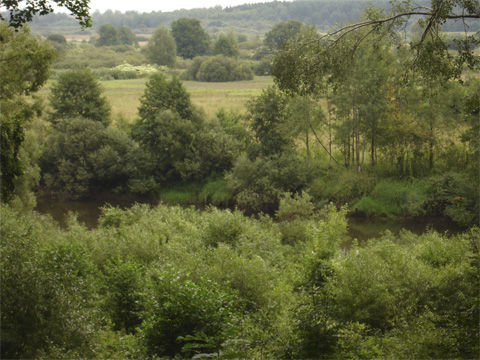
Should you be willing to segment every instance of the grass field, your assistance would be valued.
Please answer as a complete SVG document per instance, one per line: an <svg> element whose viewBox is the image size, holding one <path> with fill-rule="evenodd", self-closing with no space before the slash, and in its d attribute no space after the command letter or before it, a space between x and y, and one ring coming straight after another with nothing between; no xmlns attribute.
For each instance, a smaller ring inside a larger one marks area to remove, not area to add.
<svg viewBox="0 0 480 360"><path fill-rule="evenodd" d="M208 118L212 117L221 107L228 111L233 110L243 113L245 112L245 103L253 97L261 94L262 90L273 84L273 79L270 77L255 77L255 79L250 81L245 81L221 83L213 83L190 81L182 82L190 94L192 102L204 110ZM133 121L136 115L140 97L143 95L147 79L135 79L131 80L118 80L100 81L101 85L104 89L104 93L112 107L112 115L113 119L122 116L128 121ZM50 82L41 90L40 94L47 97L50 91Z"/></svg>

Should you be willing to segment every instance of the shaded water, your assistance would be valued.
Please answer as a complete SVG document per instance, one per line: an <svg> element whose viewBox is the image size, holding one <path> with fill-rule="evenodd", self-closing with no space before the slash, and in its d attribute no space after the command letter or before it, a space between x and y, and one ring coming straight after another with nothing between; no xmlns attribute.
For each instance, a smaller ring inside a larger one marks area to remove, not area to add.
<svg viewBox="0 0 480 360"><path fill-rule="evenodd" d="M416 234L421 234L431 229L441 233L456 234L465 230L454 223L440 219L420 220L386 220L373 218L348 218L349 227L348 232L348 236L352 239L356 238L360 244L371 238L379 237L384 231L388 230L395 234L399 233L403 228ZM76 212L78 221L87 225L87 228L92 229L98 225L98 220L101 214L101 207L108 204L112 206L123 208L128 208L132 206L136 203L147 203L153 205L157 203L150 200L139 201L135 199L92 199L80 201L53 200L48 198L40 198L35 210L40 213L49 215L63 227L66 225L65 220L68 212ZM351 241L341 246L348 248Z"/></svg>
<svg viewBox="0 0 480 360"><path fill-rule="evenodd" d="M46 198L39 198L35 209L38 213L50 215L62 227L66 227L66 217L69 212L73 212L77 214L77 218L79 222L84 224L89 229L93 229L97 227L99 218L101 214L101 208L108 205L125 209L130 207L137 203L145 203L155 205L156 202L147 200L143 201L139 201L135 199L124 199L116 198L107 200L103 199L73 200L61 200Z"/></svg>

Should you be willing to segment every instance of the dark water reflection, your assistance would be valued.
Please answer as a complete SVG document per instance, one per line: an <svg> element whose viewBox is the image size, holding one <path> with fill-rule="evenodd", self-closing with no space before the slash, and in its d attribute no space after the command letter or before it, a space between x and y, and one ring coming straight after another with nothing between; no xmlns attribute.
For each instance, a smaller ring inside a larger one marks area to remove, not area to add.
<svg viewBox="0 0 480 360"><path fill-rule="evenodd" d="M97 227L99 218L101 214L101 208L108 205L125 209L130 207L137 203L145 203L154 205L158 202L151 200L145 200L139 201L135 199L127 199L115 198L106 200L104 199L72 200L59 200L47 198L39 198L35 209L38 213L50 215L61 227L66 227L66 217L69 212L73 212L77 214L77 218L79 222L84 224L89 229L93 229Z"/></svg>
<svg viewBox="0 0 480 360"><path fill-rule="evenodd" d="M422 234L431 229L443 234L452 235L458 234L466 230L465 229L450 221L443 219L424 219L392 220L363 218L349 218L348 222L349 226L348 234L351 239L356 238L360 244L369 239L379 237L387 230L395 234L397 234L403 229L407 230L418 235Z"/></svg>
<svg viewBox="0 0 480 360"><path fill-rule="evenodd" d="M349 225L348 236L352 239L356 238L360 244L371 238L379 237L384 231L388 230L395 234L399 233L403 228L417 234L421 234L431 229L441 233L456 234L462 232L464 229L451 222L437 219L425 220L389 220L365 218L349 218ZM37 206L35 210L40 213L44 214L48 214L63 227L66 225L65 221L68 212L75 212L79 221L87 226L87 228L92 229L98 225L98 220L101 214L100 208L108 204L112 206L123 208L128 208L132 206L136 203L147 203L151 205L156 205L156 202L148 199L140 201L136 199L92 199L81 201L70 201L54 200L46 198L39 198ZM348 241L342 245L342 248L349 248L351 241Z"/></svg>

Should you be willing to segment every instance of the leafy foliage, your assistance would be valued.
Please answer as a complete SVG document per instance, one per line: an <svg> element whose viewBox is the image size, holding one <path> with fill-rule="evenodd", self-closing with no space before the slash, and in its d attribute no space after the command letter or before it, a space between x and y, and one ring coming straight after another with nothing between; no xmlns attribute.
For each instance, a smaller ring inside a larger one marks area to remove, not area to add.
<svg viewBox="0 0 480 360"><path fill-rule="evenodd" d="M229 57L238 57L239 53L237 42L235 35L232 31L227 34L221 34L217 41L215 43L213 49L213 55L223 55Z"/></svg>
<svg viewBox="0 0 480 360"><path fill-rule="evenodd" d="M110 123L110 117L111 109L106 98L102 96L102 90L99 83L90 70L86 69L79 69L68 71L60 75L56 83L52 86L51 93L50 103L53 109L51 116L51 120L55 123L65 121L70 118L81 117L107 125Z"/></svg>
<svg viewBox="0 0 480 360"><path fill-rule="evenodd" d="M331 205L318 212L312 209L311 199L304 193L300 196L282 195L279 218L283 223L301 219L304 232L302 241L281 245L282 234L277 223L265 216L247 218L241 212L209 208L205 211L164 205L154 207L136 205L129 209L105 207L98 229L88 230L70 216L67 229L61 229L47 218L32 213L21 216L6 205L0 207L2 220L1 237L2 256L0 278L2 289L2 357L49 357L62 358L103 356L114 358L160 356L169 357L233 356L251 358L259 355L294 358L331 358L373 356L398 357L405 353L413 357L472 358L478 353L479 229L452 237L432 232L419 236L404 231L397 238L390 233L361 247L355 246L347 253L339 250L347 229L346 206L339 210Z"/></svg>
<svg viewBox="0 0 480 360"><path fill-rule="evenodd" d="M284 125L287 121L286 116L286 99L274 88L268 88L262 92L260 96L251 100L248 104L249 119L252 129L259 144L259 152L264 155L279 154L291 145L291 139L284 131Z"/></svg>
<svg viewBox="0 0 480 360"><path fill-rule="evenodd" d="M47 0L34 0L29 3L28 6L23 7L23 4L17 0L8 0L3 2L3 4L9 12L9 25L15 28L19 28L24 24L33 20L33 16L36 14L42 15L46 15L54 12L53 3L58 6L65 7L72 13L79 22L82 27L91 27L91 20L89 12L88 0L78 0L74 1L58 0L49 1ZM0 14L0 20L4 21L3 18Z"/></svg>
<svg viewBox="0 0 480 360"><path fill-rule="evenodd" d="M54 50L46 43L40 41L30 34L28 27L24 27L16 33L3 22L0 22L0 36L2 40L2 46L0 50L0 72L2 76L0 87L0 114L1 164L0 168L1 180L0 200L7 203L13 198L17 185L21 183L25 170L30 166L28 157L20 155L25 138L25 131L29 126L30 120L41 113L43 108L39 99L32 95L39 90L47 80L50 73L49 69L54 59Z"/></svg>
<svg viewBox="0 0 480 360"><path fill-rule="evenodd" d="M224 56L217 56L203 61L195 75L195 79L199 81L212 82L225 82L230 81L253 80L253 72L248 66L239 62Z"/></svg>
<svg viewBox="0 0 480 360"><path fill-rule="evenodd" d="M54 127L52 132L46 140L46 149L43 153L40 161L43 174L43 181L47 189L59 195L70 197L85 197L93 190L104 188L114 188L125 184L134 165L137 159L130 159L134 149L132 140L125 135L113 129L107 129L100 123L84 118L77 118L60 122Z"/></svg>
<svg viewBox="0 0 480 360"><path fill-rule="evenodd" d="M194 57L204 55L207 51L210 41L209 36L202 27L200 21L194 18L181 18L171 23L172 34L176 42L178 55L187 59L193 59Z"/></svg>
<svg viewBox="0 0 480 360"><path fill-rule="evenodd" d="M146 85L146 88L144 94L140 100L139 115L141 119L151 119L155 117L160 110L170 110L176 113L183 119L190 119L193 115L193 110L189 95L177 77L174 76L170 81L161 73L157 73L150 78Z"/></svg>
<svg viewBox="0 0 480 360"><path fill-rule="evenodd" d="M265 37L264 42L267 47L272 50L277 50L281 48L284 42L285 42L289 39L294 39L301 29L303 24L297 20L290 20L285 22L281 22L275 25L270 31L266 33Z"/></svg>
<svg viewBox="0 0 480 360"><path fill-rule="evenodd" d="M117 28L110 24L104 24L97 30L99 37L96 42L96 46L106 46L123 45L127 45L138 46L138 42L135 34L130 27L124 26Z"/></svg>
<svg viewBox="0 0 480 360"><path fill-rule="evenodd" d="M168 28L164 27L157 28L152 36L149 40L146 49L146 56L149 61L154 64L161 65L165 65L171 67L175 66L176 58L176 44L171 32Z"/></svg>

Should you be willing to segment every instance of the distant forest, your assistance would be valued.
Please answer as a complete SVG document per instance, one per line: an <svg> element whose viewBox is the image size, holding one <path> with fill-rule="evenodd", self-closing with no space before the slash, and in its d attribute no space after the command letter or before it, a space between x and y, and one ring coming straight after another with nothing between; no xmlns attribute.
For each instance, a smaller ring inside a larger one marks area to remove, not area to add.
<svg viewBox="0 0 480 360"><path fill-rule="evenodd" d="M208 8L201 8L189 10L178 10L171 12L154 11L147 13L140 13L136 11L128 11L124 13L112 10L108 10L103 13L96 11L92 13L93 27L82 32L86 34L93 33L101 26L108 23L116 27L127 26L134 29L136 33L151 33L157 27L161 25L170 26L171 21L184 17L191 17L199 19L206 31L215 37L215 33L222 33L228 30L232 30L239 34L245 34L251 38L257 36L261 37L273 27L278 22L293 19L316 26L318 31L327 31L337 24L358 21L363 10L371 3L377 7L388 10L391 6L388 1L380 0L369 1L365 0L330 0L308 1L301 0L291 2L277 1L223 8L219 6ZM59 32L64 34L80 32L77 21L69 15L59 13L46 16L37 16L31 24L32 30L37 33L45 34ZM450 22L444 26L444 31L464 31L464 24L460 21ZM480 24L472 20L467 26L469 31L476 31L480 30Z"/></svg>

